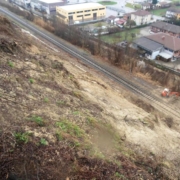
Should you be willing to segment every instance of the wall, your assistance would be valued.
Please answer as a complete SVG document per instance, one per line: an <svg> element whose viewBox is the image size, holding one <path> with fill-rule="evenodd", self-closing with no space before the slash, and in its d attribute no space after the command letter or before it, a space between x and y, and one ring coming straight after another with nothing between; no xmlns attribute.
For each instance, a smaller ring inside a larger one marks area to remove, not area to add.
<svg viewBox="0 0 180 180"><path fill-rule="evenodd" d="M160 50L156 51L153 51L151 57L152 60L156 59L157 56L160 52Z"/></svg>
<svg viewBox="0 0 180 180"><path fill-rule="evenodd" d="M56 11L56 6L61 6L65 4L65 2L50 3L46 3L36 0L31 0L31 7L34 9L36 6L39 10L39 11L43 10L46 11L47 14L50 14L50 12L55 11Z"/></svg>
<svg viewBox="0 0 180 180"><path fill-rule="evenodd" d="M143 16L139 16L132 14L131 15L131 20L135 21L136 23L136 25L140 25L144 24L148 23L146 24L150 23L151 19L151 15Z"/></svg>
<svg viewBox="0 0 180 180"><path fill-rule="evenodd" d="M64 23L69 24L74 24L75 21L81 21L79 22L92 20L103 19L105 17L106 13L106 8L105 6L99 7L98 5L96 9L96 7L90 8L92 7L88 7L88 3L86 8L78 9L72 11L63 9L63 7L56 7L56 10L58 15L60 19L64 21ZM93 18L93 13L96 13L97 14L97 18ZM72 16L73 19L71 20L69 20L69 16ZM101 10L99 9L104 8Z"/></svg>

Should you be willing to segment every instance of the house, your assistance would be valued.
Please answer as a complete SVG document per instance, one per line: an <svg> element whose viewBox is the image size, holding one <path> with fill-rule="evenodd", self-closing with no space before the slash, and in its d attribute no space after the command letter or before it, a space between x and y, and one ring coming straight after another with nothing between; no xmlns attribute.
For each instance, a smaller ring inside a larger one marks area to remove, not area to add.
<svg viewBox="0 0 180 180"><path fill-rule="evenodd" d="M141 6L143 10L147 10L152 8L152 4L147 2L145 2L141 4Z"/></svg>
<svg viewBox="0 0 180 180"><path fill-rule="evenodd" d="M143 10L138 10L138 11L125 14L124 17L124 19L129 20L131 20L135 22L137 26L145 24L149 24L151 22L152 14L150 12Z"/></svg>
<svg viewBox="0 0 180 180"><path fill-rule="evenodd" d="M146 53L148 58L152 60L156 59L158 57L162 59L167 61L171 60L175 60L180 57L180 39L172 36L168 34L162 33L158 33L144 37L142 37L134 41L134 44L136 48L138 48L143 49Z"/></svg>
<svg viewBox="0 0 180 180"><path fill-rule="evenodd" d="M146 52L146 57L148 57L148 59L154 60L160 52L163 47L163 45L147 38L145 37L141 37L137 39L136 39L133 44L135 48L142 50L144 50L145 54Z"/></svg>
<svg viewBox="0 0 180 180"><path fill-rule="evenodd" d="M106 14L106 7L98 3L78 3L80 4L75 4L63 6L60 6L56 7L56 11L57 15L65 24L69 24L70 25L75 24L75 22L91 22L101 20L105 18Z"/></svg>
<svg viewBox="0 0 180 180"><path fill-rule="evenodd" d="M166 17L169 18L173 18L174 17L179 18L180 16L180 9L173 7L169 8L166 12Z"/></svg>
<svg viewBox="0 0 180 180"><path fill-rule="evenodd" d="M119 20L119 17L117 17L112 15L110 16L105 20L110 24L115 24L116 21Z"/></svg>
<svg viewBox="0 0 180 180"><path fill-rule="evenodd" d="M120 19L115 22L115 23L117 26L122 28L126 23L126 20L122 19Z"/></svg>
<svg viewBox="0 0 180 180"><path fill-rule="evenodd" d="M161 8L167 8L171 6L171 3L163 1L162 2L158 2L156 5L156 7Z"/></svg>
<svg viewBox="0 0 180 180"><path fill-rule="evenodd" d="M176 17L179 21L180 19L180 13L178 13Z"/></svg>
<svg viewBox="0 0 180 180"><path fill-rule="evenodd" d="M158 21L151 24L151 31L154 33L162 32L178 38L180 38L180 26L175 25L160 21Z"/></svg>

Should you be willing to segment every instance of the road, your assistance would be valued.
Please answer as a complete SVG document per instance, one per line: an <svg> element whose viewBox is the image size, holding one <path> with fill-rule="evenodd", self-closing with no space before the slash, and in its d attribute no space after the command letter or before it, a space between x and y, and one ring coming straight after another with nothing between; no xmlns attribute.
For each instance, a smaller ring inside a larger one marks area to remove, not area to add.
<svg viewBox="0 0 180 180"><path fill-rule="evenodd" d="M41 30L36 26L28 21L21 18L5 9L1 7L0 8L0 12L7 15L15 21L24 26L41 37L45 39L56 46L60 48L69 54L70 54L74 57L79 59L83 62L98 70L98 71L102 73L107 77L122 85L128 90L141 97L144 98L150 102L154 107L158 109L162 112L167 115L171 115L173 117L177 119L180 119L180 115L178 111L177 109L177 111L170 106L163 102L162 98L158 98L154 95L150 91L139 86L135 83L134 83L123 76L123 77L118 73L114 72L114 69L110 67L108 68L96 62L94 58L86 55L84 55L74 46L64 43L64 41L45 31L46 30Z"/></svg>

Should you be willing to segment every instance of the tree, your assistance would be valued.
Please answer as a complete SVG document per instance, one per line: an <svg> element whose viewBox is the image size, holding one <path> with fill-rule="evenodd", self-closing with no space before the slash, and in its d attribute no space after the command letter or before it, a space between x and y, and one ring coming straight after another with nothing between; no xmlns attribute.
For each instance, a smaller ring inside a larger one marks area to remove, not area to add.
<svg viewBox="0 0 180 180"><path fill-rule="evenodd" d="M152 4L156 5L154 4L157 4L157 0L153 0L152 3Z"/></svg>

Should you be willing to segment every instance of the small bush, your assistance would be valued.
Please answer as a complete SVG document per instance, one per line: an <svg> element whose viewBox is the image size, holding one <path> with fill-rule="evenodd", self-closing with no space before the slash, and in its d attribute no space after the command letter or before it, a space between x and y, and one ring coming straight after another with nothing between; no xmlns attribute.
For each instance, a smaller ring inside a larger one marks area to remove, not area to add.
<svg viewBox="0 0 180 180"><path fill-rule="evenodd" d="M34 79L30 78L29 81L32 85L34 83Z"/></svg>
<svg viewBox="0 0 180 180"><path fill-rule="evenodd" d="M18 133L14 133L14 135L16 139L17 142L20 143L27 143L29 139L28 135L29 137L29 133L25 132L26 133L16 132Z"/></svg>
<svg viewBox="0 0 180 180"><path fill-rule="evenodd" d="M63 136L61 132L56 132L56 135L55 133L57 140L58 141L59 141L63 140Z"/></svg>
<svg viewBox="0 0 180 180"><path fill-rule="evenodd" d="M8 60L8 64L12 69L14 66L13 62L9 61Z"/></svg>
<svg viewBox="0 0 180 180"><path fill-rule="evenodd" d="M115 177L119 178L123 180L126 180L125 176L121 174L118 172L116 172L115 175Z"/></svg>
<svg viewBox="0 0 180 180"><path fill-rule="evenodd" d="M38 116L32 116L31 118L31 122L32 121L38 124L39 126L43 126L44 124L44 119L43 121L42 117Z"/></svg>
<svg viewBox="0 0 180 180"><path fill-rule="evenodd" d="M40 144L43 145L48 145L48 141L46 139L42 138L40 140Z"/></svg>
<svg viewBox="0 0 180 180"><path fill-rule="evenodd" d="M49 99L48 98L44 98L44 102L47 102L45 103L49 102Z"/></svg>
<svg viewBox="0 0 180 180"><path fill-rule="evenodd" d="M93 125L97 122L96 121L93 117L87 117L86 120L87 118L87 123L91 125Z"/></svg>

